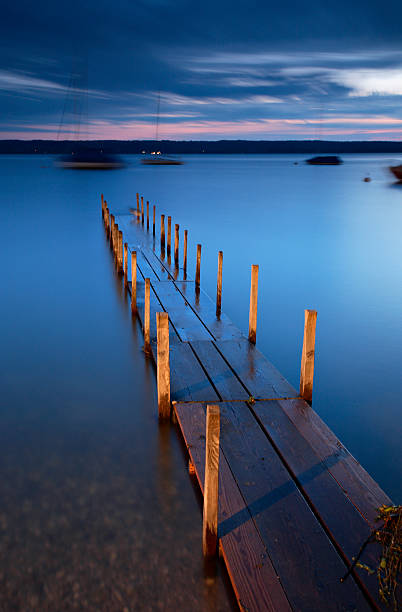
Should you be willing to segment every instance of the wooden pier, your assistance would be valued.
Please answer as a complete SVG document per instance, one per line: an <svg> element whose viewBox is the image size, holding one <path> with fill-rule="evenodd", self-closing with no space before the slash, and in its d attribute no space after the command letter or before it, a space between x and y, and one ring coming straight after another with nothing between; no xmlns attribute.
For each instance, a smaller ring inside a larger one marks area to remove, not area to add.
<svg viewBox="0 0 402 612"><path fill-rule="evenodd" d="M131 293L131 308L144 330L144 350L157 363L159 416L177 421L189 453L189 471L204 493L204 555L211 556L218 541L219 554L223 557L240 609L247 611L357 611L389 609L379 600L377 577L357 567L345 581L341 581L374 526L378 507L392 502L311 408L314 362L315 312L306 311L299 392L293 388L256 347L258 266L253 266L250 296L249 333L246 338L222 311L222 253L217 254L217 299L215 304L201 288L201 245L198 245L194 280L187 268L187 229L180 242L179 227L176 223L173 259L171 252L171 216L168 217L167 242L165 246L165 215L161 216L161 234L155 237L155 206L153 210L153 228L149 230L147 201L147 221L144 226L144 207L137 194L137 211L133 214L111 214L107 202L102 199L102 212L107 233L111 241L117 268L124 278L127 291ZM360 562L374 568L378 567L380 550L372 543L365 550Z"/></svg>

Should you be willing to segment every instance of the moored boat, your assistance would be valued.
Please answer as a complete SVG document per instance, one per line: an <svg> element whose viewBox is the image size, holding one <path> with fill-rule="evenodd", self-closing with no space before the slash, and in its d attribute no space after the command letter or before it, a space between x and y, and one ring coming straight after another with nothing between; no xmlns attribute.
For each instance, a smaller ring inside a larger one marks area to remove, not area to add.
<svg viewBox="0 0 402 612"><path fill-rule="evenodd" d="M402 164L395 166L390 166L389 169L395 177L399 182L402 182Z"/></svg>
<svg viewBox="0 0 402 612"><path fill-rule="evenodd" d="M343 161L340 157L336 156L316 156L306 160L306 163L312 165L339 165L343 163Z"/></svg>
<svg viewBox="0 0 402 612"><path fill-rule="evenodd" d="M160 152L156 152L142 158L141 163L145 165L182 165L183 161L177 158L165 156L161 156Z"/></svg>
<svg viewBox="0 0 402 612"><path fill-rule="evenodd" d="M92 169L97 170L114 169L124 167L124 164L118 156L107 154L95 149L86 149L69 154L61 157L56 164L57 166L69 169Z"/></svg>

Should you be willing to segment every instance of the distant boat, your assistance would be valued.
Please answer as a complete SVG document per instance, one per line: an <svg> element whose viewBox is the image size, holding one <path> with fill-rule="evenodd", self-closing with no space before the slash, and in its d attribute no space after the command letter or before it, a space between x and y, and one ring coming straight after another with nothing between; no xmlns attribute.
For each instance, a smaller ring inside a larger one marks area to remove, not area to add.
<svg viewBox="0 0 402 612"><path fill-rule="evenodd" d="M336 156L316 156L306 160L306 163L312 165L339 165L343 163L343 161L340 157Z"/></svg>
<svg viewBox="0 0 402 612"><path fill-rule="evenodd" d="M141 163L145 165L159 166L160 165L181 165L185 162L177 158L168 156L162 156L160 151L152 151L148 156L147 154L141 159ZM157 104L156 123L156 134L155 141L158 147L159 135L159 127L160 105L160 93L159 91ZM145 151L142 152L145 153Z"/></svg>
<svg viewBox="0 0 402 612"><path fill-rule="evenodd" d="M124 167L124 163L115 155L108 154L96 149L89 149L85 148L61 157L58 161L56 165L63 168L72 169L87 169L99 170L114 169Z"/></svg>
<svg viewBox="0 0 402 612"><path fill-rule="evenodd" d="M400 165L394 166L390 166L389 169L398 181L402 182L402 164Z"/></svg>
<svg viewBox="0 0 402 612"><path fill-rule="evenodd" d="M154 152L149 155L141 159L141 163L145 165L182 165L184 162L177 158L165 156L162 156L160 152Z"/></svg>

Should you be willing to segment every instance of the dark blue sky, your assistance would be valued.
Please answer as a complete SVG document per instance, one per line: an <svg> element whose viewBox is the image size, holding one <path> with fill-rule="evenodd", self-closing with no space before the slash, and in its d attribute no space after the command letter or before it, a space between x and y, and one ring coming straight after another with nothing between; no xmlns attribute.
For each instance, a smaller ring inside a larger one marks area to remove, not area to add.
<svg viewBox="0 0 402 612"><path fill-rule="evenodd" d="M330 2L316 1L250 2L206 1L199 3L180 0L94 1L64 3L16 1L3 8L0 24L0 138L57 138L64 109L61 137L68 137L82 107L80 137L130 139L155 138L158 91L160 95L160 138L191 139L247 138L256 139L319 138L334 139L402 139L402 4L395 1L384 3L357 0ZM71 73L75 89L81 90L72 95L69 86Z"/></svg>

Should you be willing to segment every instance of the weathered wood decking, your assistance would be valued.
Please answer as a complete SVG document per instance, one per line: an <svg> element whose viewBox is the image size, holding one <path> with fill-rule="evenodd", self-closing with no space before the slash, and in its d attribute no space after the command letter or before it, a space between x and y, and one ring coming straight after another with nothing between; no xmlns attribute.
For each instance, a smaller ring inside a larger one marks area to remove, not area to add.
<svg viewBox="0 0 402 612"><path fill-rule="evenodd" d="M165 311L169 313L171 397L175 414L201 489L204 485L205 451L205 416L207 403L219 404L221 417L219 484L219 544L240 608L246 610L278 610L312 611L381 609L376 578L357 568L343 584L341 579L370 532L379 506L391 501L296 391L253 344L242 334L224 314L217 317L215 304L180 267L175 267L173 258L160 255L160 243L136 216L122 214L115 217L130 252L137 251L137 304L139 321L144 321L144 279L149 278L151 283L150 316L151 354L156 360L156 312ZM369 546L360 561L374 567L378 564L378 548Z"/></svg>

